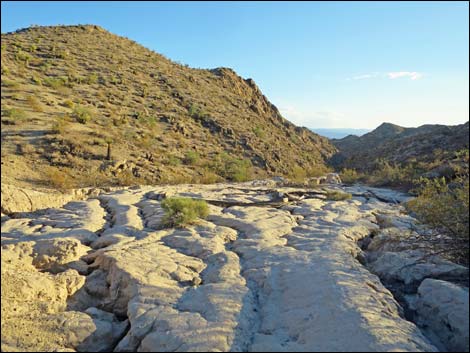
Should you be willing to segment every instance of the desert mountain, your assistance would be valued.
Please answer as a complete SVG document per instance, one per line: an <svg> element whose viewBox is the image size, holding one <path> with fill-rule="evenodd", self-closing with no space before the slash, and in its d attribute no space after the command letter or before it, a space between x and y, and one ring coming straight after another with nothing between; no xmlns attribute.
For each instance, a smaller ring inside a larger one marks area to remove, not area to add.
<svg viewBox="0 0 470 353"><path fill-rule="evenodd" d="M331 140L340 151L332 157L331 163L336 166L351 168L365 171L371 169L377 159L383 159L389 162L400 164L415 162L430 163L431 166L438 159L451 159L454 153L469 146L469 122L457 126L436 125L425 125L415 128L407 128L389 123L384 123L371 132L360 137L351 135L344 138Z"/></svg>
<svg viewBox="0 0 470 353"><path fill-rule="evenodd" d="M2 165L2 180L25 184L39 184L52 180L56 186L74 187L100 184L100 180L111 180L120 185L136 179L141 183L194 181L203 182L219 179L244 180L249 173L255 176L279 174L287 175L300 166L306 170L323 169L325 160L333 155L336 149L327 139L291 123L282 117L277 108L265 97L252 79L244 79L228 68L196 69L174 62L128 39L112 34L95 25L34 27L2 35ZM108 144L111 150L111 159L107 160Z"/></svg>

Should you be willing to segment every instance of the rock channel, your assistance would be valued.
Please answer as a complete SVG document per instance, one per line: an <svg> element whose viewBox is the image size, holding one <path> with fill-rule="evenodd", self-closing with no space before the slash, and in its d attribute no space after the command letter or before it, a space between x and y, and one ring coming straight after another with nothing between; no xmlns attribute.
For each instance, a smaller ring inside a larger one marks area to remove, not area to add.
<svg viewBox="0 0 470 353"><path fill-rule="evenodd" d="M322 187L308 193L308 197L290 197L286 203L273 202L273 195L299 195L309 191L278 186L273 180L239 184L191 185L144 187L117 190L82 201L72 201L59 208L2 216L2 351L406 351L468 350L468 289L456 280L468 277L468 269L436 258L425 267L410 266L404 271L392 265L410 260L405 249L390 245L400 243L391 241L405 232L405 224L415 221L402 212L401 202L405 196L385 190L360 187L346 189L355 196L347 201L327 201ZM176 195L210 200L210 216L192 227L164 229L161 225L163 211L160 206L163 195Z"/></svg>

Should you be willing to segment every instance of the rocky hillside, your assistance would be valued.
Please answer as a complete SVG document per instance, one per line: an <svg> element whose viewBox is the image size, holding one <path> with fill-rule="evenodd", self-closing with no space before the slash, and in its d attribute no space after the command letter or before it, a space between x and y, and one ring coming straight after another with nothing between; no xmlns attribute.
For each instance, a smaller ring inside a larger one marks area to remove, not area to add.
<svg viewBox="0 0 470 353"><path fill-rule="evenodd" d="M1 91L2 97L2 167L2 179L21 185L40 184L64 187L78 187L100 184L104 180L115 184L177 182L185 181L208 182L220 179L241 180L267 174L291 174L297 167L312 173L324 168L324 160L332 156L336 149L328 140L304 128L297 127L282 117L277 109L262 93L252 79L243 79L229 68L196 69L174 62L128 39L114 35L97 26L76 26L34 27L2 35L1 65L2 75ZM111 161L106 160L109 146L111 150Z"/></svg>
<svg viewBox="0 0 470 353"><path fill-rule="evenodd" d="M443 160L451 158L455 152L469 147L469 122L457 126L435 125L425 125L415 128L406 128L389 123L384 123L371 132L360 137L351 135L341 139L333 139L332 141L339 151L331 160L332 164L338 167L352 168L364 171L372 169L377 159L383 159L389 162L400 164L420 162L434 168L436 160Z"/></svg>

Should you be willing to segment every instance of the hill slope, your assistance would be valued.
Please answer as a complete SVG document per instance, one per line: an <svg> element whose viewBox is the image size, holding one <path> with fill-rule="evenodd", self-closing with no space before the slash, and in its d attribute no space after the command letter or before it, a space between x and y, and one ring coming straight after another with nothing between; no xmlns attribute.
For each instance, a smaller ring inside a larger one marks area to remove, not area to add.
<svg viewBox="0 0 470 353"><path fill-rule="evenodd" d="M211 70L195 69L176 63L125 38L113 35L98 26L81 26L34 27L2 35L2 164L9 168L2 168L2 179L21 184L47 183L51 179L58 184L81 186L97 184L103 179L119 184L127 184L137 178L142 182L210 181L222 177L234 180L246 179L251 160L254 176L290 173L299 166L305 169L324 169L324 160L334 155L335 148L328 140L304 128L297 127L282 117L276 107L270 103L251 79L242 79L232 69L220 68ZM108 142L111 147L112 158L120 163L106 161Z"/></svg>
<svg viewBox="0 0 470 353"><path fill-rule="evenodd" d="M381 159L398 164L404 164L414 162L428 163L430 167L434 167L438 159L446 160L452 157L454 152L463 149L468 149L469 143L469 122L457 126L435 125L425 125L415 128L406 128L388 123L384 123L374 130L360 137L351 135L341 139L331 140L340 151L332 157L331 163L337 167L353 168L364 171L373 169L376 160Z"/></svg>

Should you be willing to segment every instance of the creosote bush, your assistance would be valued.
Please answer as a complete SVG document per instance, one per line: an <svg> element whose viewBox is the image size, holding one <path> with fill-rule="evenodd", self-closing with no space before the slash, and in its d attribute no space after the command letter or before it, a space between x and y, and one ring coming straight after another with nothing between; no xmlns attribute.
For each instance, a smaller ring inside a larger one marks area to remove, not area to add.
<svg viewBox="0 0 470 353"><path fill-rule="evenodd" d="M93 114L91 110L85 107L80 106L76 106L73 110L72 115L72 117L76 119L78 123L85 124L91 120L93 116Z"/></svg>
<svg viewBox="0 0 470 353"><path fill-rule="evenodd" d="M361 178L360 174L354 169L350 169L346 168L340 172L340 177L343 183L344 182L346 184L352 184L359 181Z"/></svg>
<svg viewBox="0 0 470 353"><path fill-rule="evenodd" d="M437 248L436 250L441 251L448 255L453 260L468 265L469 257L469 175L467 171L457 176L452 182L448 183L444 177L432 179L421 178L419 181L421 185L418 189L418 196L407 203L407 208L415 213L418 219L435 231L428 236L428 240L436 244ZM445 236L447 240L442 238L441 235Z"/></svg>
<svg viewBox="0 0 470 353"><path fill-rule="evenodd" d="M209 209L206 201L187 198L175 197L171 197L163 200L161 205L165 212L165 215L162 222L167 226L171 227L176 226L183 226L195 223L199 217L203 219L207 217L209 213Z"/></svg>
<svg viewBox="0 0 470 353"><path fill-rule="evenodd" d="M25 120L28 116L26 112L24 110L16 108L12 108L4 110L3 115L7 117L9 117L16 121L18 121Z"/></svg>
<svg viewBox="0 0 470 353"><path fill-rule="evenodd" d="M235 182L242 182L247 181L251 178L252 174L252 164L250 160L246 159L241 159L230 156L226 151L215 156L212 162L209 163L207 167L222 177Z"/></svg>
<svg viewBox="0 0 470 353"><path fill-rule="evenodd" d="M185 156L184 161L185 164L190 165L194 165L198 162L200 157L198 153L194 151L188 151Z"/></svg>

